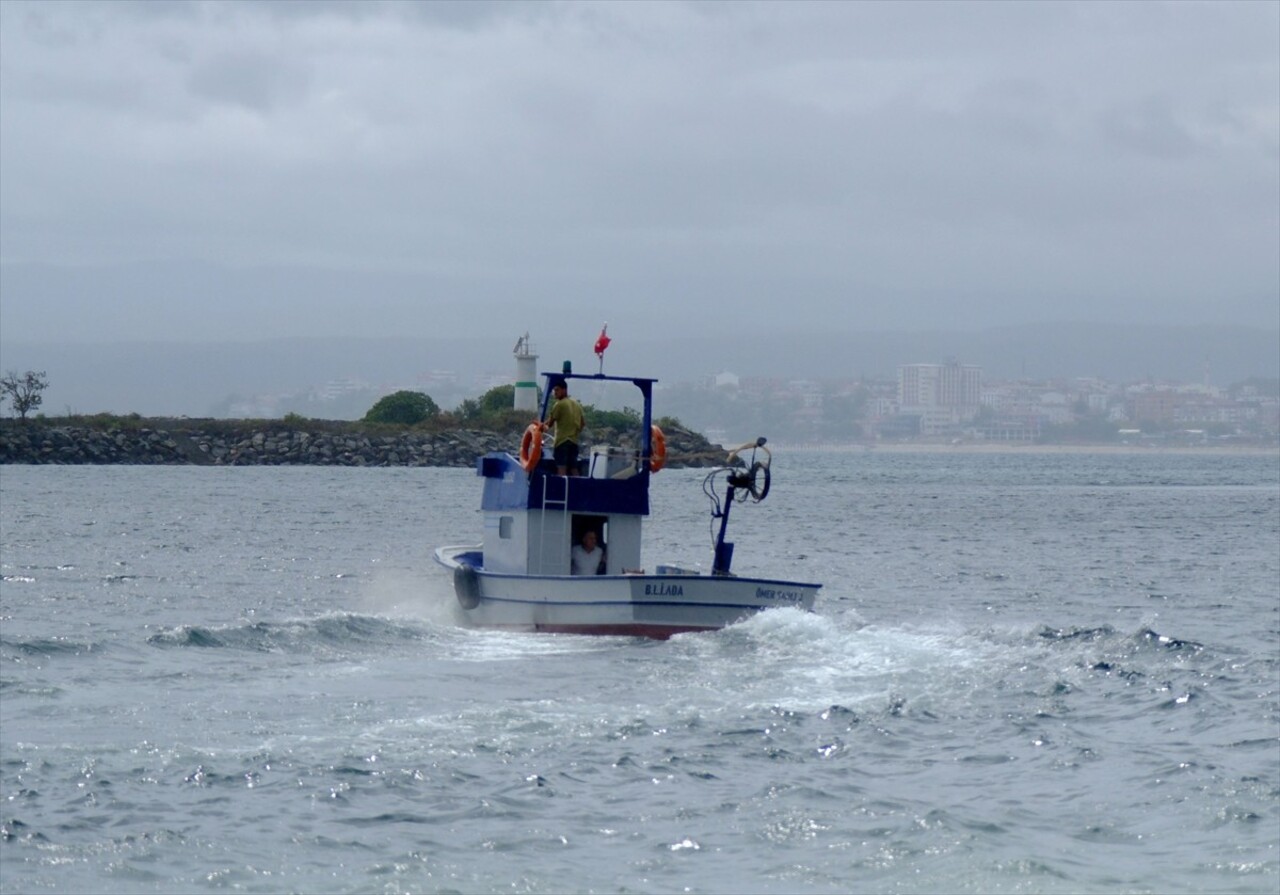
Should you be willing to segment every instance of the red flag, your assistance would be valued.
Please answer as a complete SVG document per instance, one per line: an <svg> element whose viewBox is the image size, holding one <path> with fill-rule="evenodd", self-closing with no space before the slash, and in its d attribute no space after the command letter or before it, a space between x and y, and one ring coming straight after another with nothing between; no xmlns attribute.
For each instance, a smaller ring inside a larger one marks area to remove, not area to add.
<svg viewBox="0 0 1280 895"><path fill-rule="evenodd" d="M594 352L602 361L604 352L608 347L612 340L607 336L607 323L605 323L600 334L595 343Z"/></svg>

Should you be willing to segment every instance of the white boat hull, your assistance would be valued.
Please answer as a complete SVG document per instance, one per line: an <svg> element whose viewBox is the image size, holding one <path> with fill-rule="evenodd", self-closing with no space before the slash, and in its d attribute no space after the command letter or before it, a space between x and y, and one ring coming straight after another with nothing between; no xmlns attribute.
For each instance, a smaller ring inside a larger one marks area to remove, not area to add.
<svg viewBox="0 0 1280 895"><path fill-rule="evenodd" d="M719 629L766 609L791 606L811 612L820 584L728 576L706 576L680 571L673 574L638 574L583 576L529 576L487 572L479 567L480 547L440 547L435 553L437 561L454 571L455 589L469 624L483 628L564 633L642 636L662 639L677 633Z"/></svg>

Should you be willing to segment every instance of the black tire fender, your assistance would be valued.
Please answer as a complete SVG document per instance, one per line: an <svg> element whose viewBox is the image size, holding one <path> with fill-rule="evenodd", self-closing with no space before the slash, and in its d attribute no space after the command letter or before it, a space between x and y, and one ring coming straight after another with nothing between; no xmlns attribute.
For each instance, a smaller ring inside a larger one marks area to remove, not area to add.
<svg viewBox="0 0 1280 895"><path fill-rule="evenodd" d="M454 569L454 582L455 592L459 603L464 610L471 610L476 608L480 601L480 587L477 573L475 568L466 563L461 563Z"/></svg>

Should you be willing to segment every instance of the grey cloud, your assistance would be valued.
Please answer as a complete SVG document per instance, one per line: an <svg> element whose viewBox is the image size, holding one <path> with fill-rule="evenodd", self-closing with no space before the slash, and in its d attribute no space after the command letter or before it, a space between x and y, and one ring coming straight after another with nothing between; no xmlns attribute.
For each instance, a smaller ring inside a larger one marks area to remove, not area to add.
<svg viewBox="0 0 1280 895"><path fill-rule="evenodd" d="M309 73L304 65L289 63L261 52L241 51L215 54L194 67L187 80L188 86L193 95L242 107L256 112L267 112L284 104L299 100L305 95L310 79Z"/></svg>
<svg viewBox="0 0 1280 895"><path fill-rule="evenodd" d="M142 309L162 305L179 268L209 265L232 272L226 286L307 315L306 294L329 273L401 276L396 328L433 325L444 304L526 295L555 315L614 301L672 321L716 321L714 308L756 305L755 325L911 325L944 318L976 325L1086 314L1111 319L1274 321L1279 302L1280 58L1277 7L1265 4L411 3L30 4L1 2L0 270L8 269L4 323L35 299L14 265L170 270L154 278L106 277ZM244 320L245 332L285 328L289 314L263 311ZM154 316L179 333L201 325L176 311Z"/></svg>
<svg viewBox="0 0 1280 895"><path fill-rule="evenodd" d="M1155 158L1168 159L1186 158L1197 150L1197 142L1183 125L1179 123L1169 104L1154 96L1109 109L1101 118L1101 127L1106 137L1122 148Z"/></svg>

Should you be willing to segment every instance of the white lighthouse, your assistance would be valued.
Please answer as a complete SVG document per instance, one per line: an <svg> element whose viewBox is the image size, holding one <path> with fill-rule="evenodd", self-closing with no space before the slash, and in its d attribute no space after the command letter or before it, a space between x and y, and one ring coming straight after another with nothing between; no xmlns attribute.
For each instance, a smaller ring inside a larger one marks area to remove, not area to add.
<svg viewBox="0 0 1280 895"><path fill-rule="evenodd" d="M513 406L515 410L536 412L538 407L537 399L536 364L538 356L534 353L527 331L516 343L514 351L516 362L516 375Z"/></svg>

